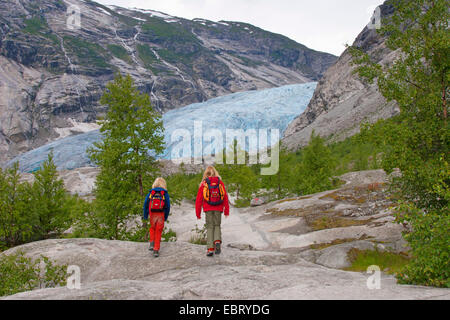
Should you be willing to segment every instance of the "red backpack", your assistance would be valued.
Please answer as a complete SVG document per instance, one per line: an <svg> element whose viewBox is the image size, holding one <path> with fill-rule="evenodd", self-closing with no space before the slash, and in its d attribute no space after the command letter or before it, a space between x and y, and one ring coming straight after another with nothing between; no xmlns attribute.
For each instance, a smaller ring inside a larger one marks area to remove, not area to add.
<svg viewBox="0 0 450 320"><path fill-rule="evenodd" d="M152 190L150 196L149 211L152 212L163 212L166 204L165 201L164 191L160 191Z"/></svg>
<svg viewBox="0 0 450 320"><path fill-rule="evenodd" d="M221 184L220 183L220 178L217 178L217 182L213 182L208 178L205 179L206 184L205 184L203 192L204 200L210 205L215 206L220 205L223 203L224 199L224 195L225 193Z"/></svg>

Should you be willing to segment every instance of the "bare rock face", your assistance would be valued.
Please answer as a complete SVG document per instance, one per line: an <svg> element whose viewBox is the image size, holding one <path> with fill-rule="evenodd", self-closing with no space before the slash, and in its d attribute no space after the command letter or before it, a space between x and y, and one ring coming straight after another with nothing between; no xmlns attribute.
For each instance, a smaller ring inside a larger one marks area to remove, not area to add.
<svg viewBox="0 0 450 320"><path fill-rule="evenodd" d="M206 258L206 246L190 244L189 240L196 225L198 230L202 227L195 217L194 205L187 201L173 207L166 226L177 233L177 242L162 242L159 258L154 258L148 250L148 243L140 243L94 239L59 239L34 242L8 250L4 255L22 251L29 257L37 258L42 254L61 264L76 265L81 269L81 289L70 289L65 287L41 289L20 293L4 299L163 299L286 299L450 299L450 290L425 287L397 285L394 277L382 273L379 291L367 288L368 274L341 270L349 265L347 253L353 248L364 250L378 249L399 252L405 249L401 236L402 226L394 223L384 198L383 184L389 180L382 170L349 173L341 177L347 183L341 188L307 196L273 202L257 207L241 209L231 208L230 216L222 221L223 250L221 254ZM363 216L344 216L343 211L348 210L356 212L359 207L367 214ZM328 217L332 223L323 225L324 217Z"/></svg>
<svg viewBox="0 0 450 320"><path fill-rule="evenodd" d="M369 85L360 80L359 76L354 73L355 67L351 63L352 57L347 49L333 66L327 70L324 77L320 80L312 99L305 112L293 121L285 132L283 144L290 149L294 150L307 145L313 130L322 137L329 138L333 141L340 141L359 132L361 123L366 122L373 123L380 119L385 119L396 115L399 111L395 103L386 101L379 91L376 83ZM377 62L384 64L392 62L396 56L396 52L392 52L386 47L385 39L379 36L376 30L366 27L357 38L353 45L367 53ZM385 3L381 8L382 17L386 17L392 14L393 6Z"/></svg>
<svg viewBox="0 0 450 320"><path fill-rule="evenodd" d="M21 247L29 257L36 257L43 254L61 263L80 266L81 272L81 289L69 289L65 287L42 289L21 293L7 297L8 300L35 299L49 299L114 300L131 299L135 300L174 299L198 300L207 299L283 299L287 300L296 299L450 299L450 290L396 285L392 277L381 276L381 290L368 290L367 285L367 275L325 268L292 255L272 252L246 251L228 248L224 250L222 255L211 258L205 257L203 247L185 243L168 243L163 245L160 257L155 259L147 250L147 244L93 239L66 239L37 242Z"/></svg>
<svg viewBox="0 0 450 320"><path fill-rule="evenodd" d="M112 80L115 72L131 75L141 91L151 96L153 106L161 112L234 92L269 88L289 84L316 81L337 58L332 55L312 50L285 37L265 31L251 25L234 22L216 22L196 19L189 20L172 16L151 10L129 9L113 6L105 6L92 1L72 0L20 0L5 0L0 3L0 149L0 162L6 161L21 153L59 138L58 129L71 127L73 120L80 122L93 122L107 111L100 105L99 100L107 82ZM68 8L75 8L81 13L79 26L71 25L68 19L73 12Z"/></svg>

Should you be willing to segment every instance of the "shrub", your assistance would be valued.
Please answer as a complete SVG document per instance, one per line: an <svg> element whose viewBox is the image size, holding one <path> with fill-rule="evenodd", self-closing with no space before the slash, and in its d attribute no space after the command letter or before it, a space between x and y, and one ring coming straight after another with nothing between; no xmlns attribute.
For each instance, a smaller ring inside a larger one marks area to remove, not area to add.
<svg viewBox="0 0 450 320"><path fill-rule="evenodd" d="M189 242L193 244L202 245L206 245L207 243L207 232L206 225L204 225L202 229L198 228L197 224L195 227L195 229L190 230L196 233L190 238Z"/></svg>
<svg viewBox="0 0 450 320"><path fill-rule="evenodd" d="M28 291L39 288L45 288L65 285L67 277L67 266L63 265L55 265L49 258L42 256L35 260L24 256L24 252L18 252L20 253L8 255L2 254L0 256L0 296L12 295L21 292Z"/></svg>
<svg viewBox="0 0 450 320"><path fill-rule="evenodd" d="M399 222L406 223L412 227L410 231L404 233L404 237L410 245L413 258L398 277L400 283L407 284L418 284L450 288L450 239L449 235L450 225L449 210L444 211L430 210L425 212L408 203L404 203L397 208L398 213L397 218Z"/></svg>

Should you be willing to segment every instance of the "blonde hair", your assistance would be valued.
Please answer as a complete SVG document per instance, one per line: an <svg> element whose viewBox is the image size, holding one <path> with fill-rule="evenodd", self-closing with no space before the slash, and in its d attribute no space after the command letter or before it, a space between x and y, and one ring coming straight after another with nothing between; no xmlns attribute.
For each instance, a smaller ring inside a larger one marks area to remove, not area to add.
<svg viewBox="0 0 450 320"><path fill-rule="evenodd" d="M154 188L162 188L167 190L167 185L166 181L162 177L158 177L154 182L152 186L152 190Z"/></svg>
<svg viewBox="0 0 450 320"><path fill-rule="evenodd" d="M208 166L204 172L202 182L206 180L206 178L211 177L219 177L220 180L221 178L217 170L212 166Z"/></svg>

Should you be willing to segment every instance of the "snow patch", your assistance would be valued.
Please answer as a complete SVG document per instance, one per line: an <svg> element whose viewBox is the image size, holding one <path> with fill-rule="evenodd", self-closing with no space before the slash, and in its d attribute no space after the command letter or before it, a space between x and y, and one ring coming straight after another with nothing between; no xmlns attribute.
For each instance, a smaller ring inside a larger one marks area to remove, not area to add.
<svg viewBox="0 0 450 320"><path fill-rule="evenodd" d="M114 11L118 8L121 8L113 5L105 5L105 6Z"/></svg>
<svg viewBox="0 0 450 320"><path fill-rule="evenodd" d="M168 15L161 12L147 9L131 8L127 8L130 10L140 12L142 13L151 15L153 17L157 17L165 19L171 19L175 17Z"/></svg>
<svg viewBox="0 0 450 320"><path fill-rule="evenodd" d="M104 9L100 7L96 8L98 9L103 13L109 16L111 16L111 13Z"/></svg>

